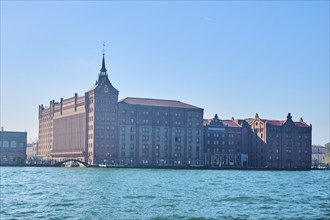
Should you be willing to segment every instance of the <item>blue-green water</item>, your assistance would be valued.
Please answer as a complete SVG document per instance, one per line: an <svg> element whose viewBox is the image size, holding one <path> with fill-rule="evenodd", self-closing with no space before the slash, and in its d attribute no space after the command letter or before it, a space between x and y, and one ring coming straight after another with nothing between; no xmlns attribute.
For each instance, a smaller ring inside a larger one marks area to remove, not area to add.
<svg viewBox="0 0 330 220"><path fill-rule="evenodd" d="M95 168L47 168L25 167L1 167L1 202L0 219L159 219L330 219L330 171L235 171L213 170L167 170L145 169L117 169Z"/></svg>

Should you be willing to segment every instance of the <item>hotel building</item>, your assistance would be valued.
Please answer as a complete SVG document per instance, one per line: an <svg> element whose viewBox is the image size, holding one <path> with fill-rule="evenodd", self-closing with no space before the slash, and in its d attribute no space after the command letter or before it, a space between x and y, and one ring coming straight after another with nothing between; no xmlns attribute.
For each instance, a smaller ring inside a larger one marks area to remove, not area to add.
<svg viewBox="0 0 330 220"><path fill-rule="evenodd" d="M82 96L75 94L73 98L65 99L61 98L59 102L51 101L48 107L39 105L39 155L43 156L43 160L54 162L72 158L93 164L149 165L184 165L189 164L198 165L203 164L203 109L179 101L128 97L118 102L118 91L109 81L103 54L102 66L97 80L93 88Z"/></svg>
<svg viewBox="0 0 330 220"><path fill-rule="evenodd" d="M312 126L307 124L302 120L294 122L289 112L286 120L275 120L261 119L257 113L255 118L222 120L216 115L211 119L203 119L203 109L180 101L129 97L119 100L118 98L119 92L111 83L108 76L103 53L101 69L94 87L81 96L76 93L73 97L66 99L61 98L58 102L50 101L49 106L39 105L39 138L38 153L44 161L52 163L69 159L77 159L92 164L126 165L131 166L165 166L198 165L225 167L247 167L281 169L307 169L311 167L311 134Z"/></svg>

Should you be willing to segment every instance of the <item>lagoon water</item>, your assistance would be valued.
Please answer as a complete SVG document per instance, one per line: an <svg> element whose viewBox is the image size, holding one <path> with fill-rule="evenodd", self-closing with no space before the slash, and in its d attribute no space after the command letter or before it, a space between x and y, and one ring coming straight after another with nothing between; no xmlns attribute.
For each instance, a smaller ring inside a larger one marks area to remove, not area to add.
<svg viewBox="0 0 330 220"><path fill-rule="evenodd" d="M330 171L247 171L225 170L182 170L99 168L68 168L30 167L0 167L1 172L0 211L0 219L330 219Z"/></svg>

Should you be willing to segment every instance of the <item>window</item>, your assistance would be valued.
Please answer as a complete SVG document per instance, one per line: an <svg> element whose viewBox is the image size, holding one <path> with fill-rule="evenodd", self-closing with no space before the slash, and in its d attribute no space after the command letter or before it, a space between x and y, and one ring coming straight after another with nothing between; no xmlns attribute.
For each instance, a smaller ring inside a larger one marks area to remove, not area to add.
<svg viewBox="0 0 330 220"><path fill-rule="evenodd" d="M16 148L17 144L16 141L11 141L11 146L12 148Z"/></svg>

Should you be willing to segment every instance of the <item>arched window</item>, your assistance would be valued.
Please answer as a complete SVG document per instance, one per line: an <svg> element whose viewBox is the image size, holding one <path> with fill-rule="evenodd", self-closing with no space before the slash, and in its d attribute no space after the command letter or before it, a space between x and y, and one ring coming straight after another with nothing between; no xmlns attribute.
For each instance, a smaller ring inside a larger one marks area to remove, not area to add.
<svg viewBox="0 0 330 220"><path fill-rule="evenodd" d="M9 142L7 141L3 141L3 147L9 147Z"/></svg>
<svg viewBox="0 0 330 220"><path fill-rule="evenodd" d="M15 141L11 141L11 146L12 148L16 148L17 146L17 142Z"/></svg>

